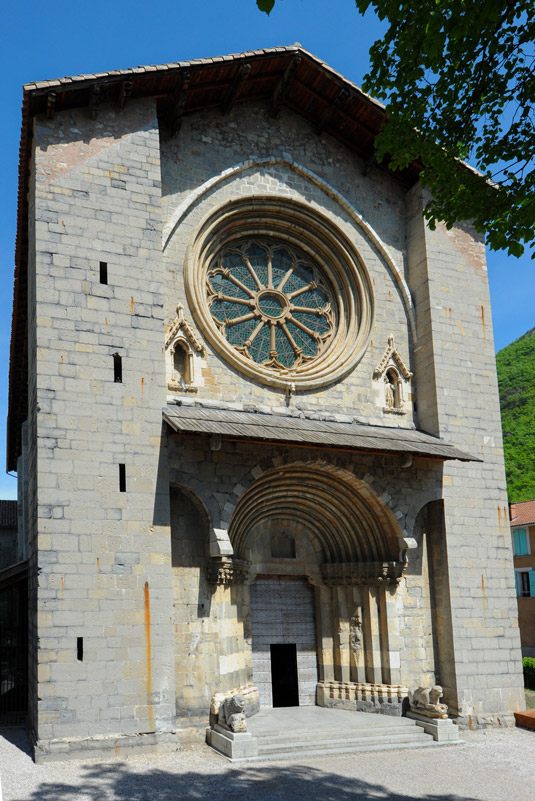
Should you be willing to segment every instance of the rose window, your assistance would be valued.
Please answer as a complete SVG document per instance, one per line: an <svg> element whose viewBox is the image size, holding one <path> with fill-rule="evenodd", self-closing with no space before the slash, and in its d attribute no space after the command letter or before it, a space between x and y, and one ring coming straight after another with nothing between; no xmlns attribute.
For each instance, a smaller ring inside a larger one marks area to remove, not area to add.
<svg viewBox="0 0 535 801"><path fill-rule="evenodd" d="M321 271L305 254L280 242L249 240L233 243L220 252L211 265L206 277L207 300L211 316L220 332L231 346L255 363L278 372L290 372L306 362L313 360L325 350L335 331L335 305L332 289Z"/></svg>

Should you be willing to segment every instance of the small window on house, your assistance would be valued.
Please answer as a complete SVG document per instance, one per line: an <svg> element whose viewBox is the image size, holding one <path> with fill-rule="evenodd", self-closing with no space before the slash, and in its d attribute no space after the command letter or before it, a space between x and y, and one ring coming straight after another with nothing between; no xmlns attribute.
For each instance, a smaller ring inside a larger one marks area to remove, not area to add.
<svg viewBox="0 0 535 801"><path fill-rule="evenodd" d="M99 268L100 278L100 283L106 285L108 284L108 266L106 262L101 261L100 264Z"/></svg>
<svg viewBox="0 0 535 801"><path fill-rule="evenodd" d="M535 570L515 570L516 577L517 597L535 597Z"/></svg>
<svg viewBox="0 0 535 801"><path fill-rule="evenodd" d="M529 544L526 529L515 529L513 532L513 550L515 556L523 556L529 554Z"/></svg>

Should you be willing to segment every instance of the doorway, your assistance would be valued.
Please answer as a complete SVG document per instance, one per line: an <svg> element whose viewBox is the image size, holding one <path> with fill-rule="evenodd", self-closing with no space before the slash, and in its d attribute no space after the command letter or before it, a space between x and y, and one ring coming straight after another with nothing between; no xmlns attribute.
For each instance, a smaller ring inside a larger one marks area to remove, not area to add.
<svg viewBox="0 0 535 801"><path fill-rule="evenodd" d="M290 644L270 644L272 692L272 699L273 707L286 707L299 705L298 670L297 665L297 651L295 642Z"/></svg>
<svg viewBox="0 0 535 801"><path fill-rule="evenodd" d="M253 680L258 688L261 706L285 706L314 705L316 701L316 686L318 681L314 605L314 588L303 578L276 576L258 577L251 588L251 609Z"/></svg>

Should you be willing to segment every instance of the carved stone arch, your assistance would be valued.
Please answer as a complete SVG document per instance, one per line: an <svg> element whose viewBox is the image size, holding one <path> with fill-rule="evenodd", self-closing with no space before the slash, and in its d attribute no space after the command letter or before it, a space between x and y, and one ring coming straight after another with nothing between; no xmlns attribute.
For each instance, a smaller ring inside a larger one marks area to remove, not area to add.
<svg viewBox="0 0 535 801"><path fill-rule="evenodd" d="M229 536L236 558L244 559L249 533L260 520L275 520L281 516L299 521L300 525L305 525L320 544L323 562L329 564L352 563L378 563L398 560L399 542L402 533L393 514L365 483L347 471L325 463L309 462L294 462L264 472L238 500L229 529Z"/></svg>
<svg viewBox="0 0 535 801"><path fill-rule="evenodd" d="M201 498L193 491L184 485L174 484L170 488L171 526L172 550L172 563L173 567L181 566L190 567L194 565L202 566L209 553L210 534L212 529L211 521L209 513ZM188 545L184 546L187 540Z"/></svg>
<svg viewBox="0 0 535 801"><path fill-rule="evenodd" d="M170 491L175 489L181 491L192 499L194 503L200 507L206 516L211 530L215 526L219 525L221 515L221 511L216 501L212 498L205 498L199 492L197 486L191 486L196 480L193 476L191 483L189 479L190 476L181 475L178 479L172 477L170 483Z"/></svg>

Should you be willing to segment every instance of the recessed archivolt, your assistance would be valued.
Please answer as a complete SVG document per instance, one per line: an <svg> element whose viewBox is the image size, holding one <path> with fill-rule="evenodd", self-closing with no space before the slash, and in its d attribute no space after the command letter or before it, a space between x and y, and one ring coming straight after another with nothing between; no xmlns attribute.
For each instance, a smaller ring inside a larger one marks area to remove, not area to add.
<svg viewBox="0 0 535 801"><path fill-rule="evenodd" d="M321 544L323 562L327 563L396 561L399 557L399 539L403 535L393 514L370 489L367 484L346 471L331 465L314 463L294 463L267 471L251 485L238 502L229 527L229 536L236 558L244 559L249 535L260 523L275 524L282 518L295 521L310 532L310 536Z"/></svg>
<svg viewBox="0 0 535 801"><path fill-rule="evenodd" d="M193 488L189 485L187 477L182 477L186 480L178 481L172 479L169 486L170 492L182 493L186 497L193 502L195 506L199 509L202 515L206 518L207 525L211 531L213 526L218 524L220 517L220 511L216 501L211 498L206 499L202 497L197 490L197 487Z"/></svg>
<svg viewBox="0 0 535 801"><path fill-rule="evenodd" d="M337 202L360 228L382 257L398 288L401 295L414 341L416 341L416 324L414 308L410 291L401 271L389 249L372 227L349 201L330 184L315 173L292 159L274 157L254 158L238 163L207 180L187 196L177 207L164 227L162 234L162 250L165 250L174 231L193 205L220 184L245 171L259 167L274 166L283 166L303 177L319 188L328 196Z"/></svg>

